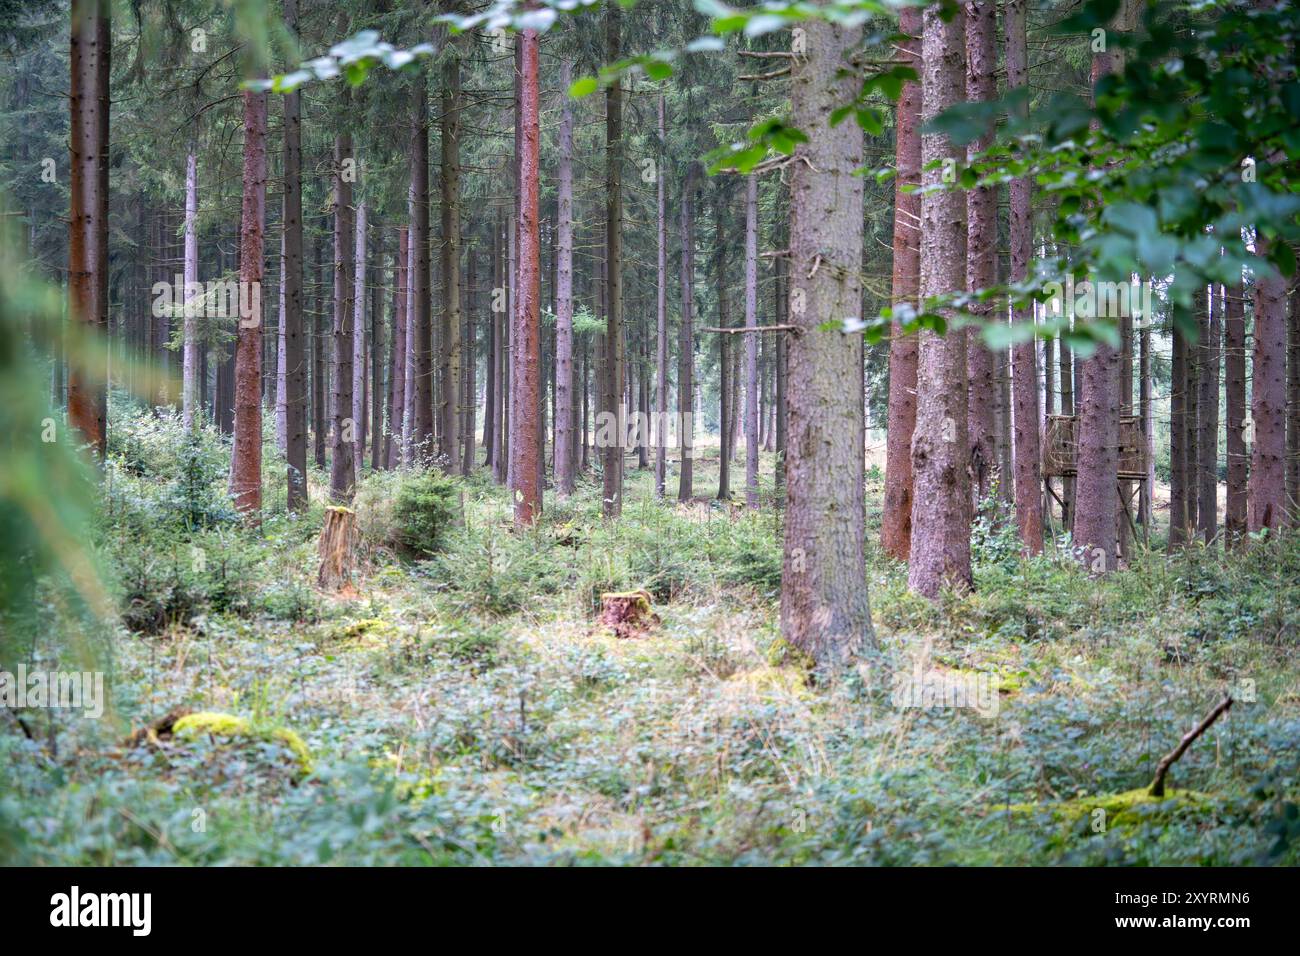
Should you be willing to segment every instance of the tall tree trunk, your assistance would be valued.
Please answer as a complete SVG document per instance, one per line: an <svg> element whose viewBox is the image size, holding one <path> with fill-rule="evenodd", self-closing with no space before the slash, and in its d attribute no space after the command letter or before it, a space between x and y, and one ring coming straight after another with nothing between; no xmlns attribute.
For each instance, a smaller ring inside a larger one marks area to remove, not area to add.
<svg viewBox="0 0 1300 956"><path fill-rule="evenodd" d="M970 450L969 461L974 502L982 502L990 496L997 463L994 444L996 389L994 356L981 342L979 327L971 326L966 328L968 394L967 413ZM966 27L966 101L971 102L991 101L997 97L996 0L969 0L965 7ZM966 284L971 291L992 286L997 279L997 188L980 186L967 192L967 223ZM969 307L972 314L982 325L993 318L993 302L981 302ZM966 155L972 159L992 145L994 135L990 133L969 144Z"/></svg>
<svg viewBox="0 0 1300 956"><path fill-rule="evenodd" d="M507 309L508 301L506 271L506 229L503 218L499 209L496 233L497 237L494 266L495 274L493 300L495 335L495 417L494 434L495 442L492 460L494 482L501 484L506 480L506 464L505 457L507 449L505 431L508 421L506 406L509 396L509 382L510 370L507 331L511 319Z"/></svg>
<svg viewBox="0 0 1300 956"><path fill-rule="evenodd" d="M69 320L93 326L94 320L90 272L88 262L88 216L89 180L94 172L92 157L93 140L88 125L88 105L91 101L93 76L87 77L87 67L92 65L85 40L87 29L93 26L93 14L96 0L73 0L70 7L69 98L69 133L70 155L68 263L67 266ZM69 422L81 431L82 439L94 444L97 420L92 404L93 398L79 373L68 375ZM60 350L55 369L55 403L64 401L60 379L63 366L62 343L60 339ZM78 397L79 407L74 419L71 399ZM167 319L159 315L159 326Z"/></svg>
<svg viewBox="0 0 1300 956"><path fill-rule="evenodd" d="M423 460L433 452L433 327L430 312L429 267L429 101L422 78L417 78L411 94L415 97L415 133L411 153L411 181L413 188L411 203L411 248L413 277L411 283L413 310L408 312L409 320L415 324L415 334L408 333L413 365L411 408L411 461Z"/></svg>
<svg viewBox="0 0 1300 956"><path fill-rule="evenodd" d="M199 316L204 306L204 297L195 291L199 283L198 271L199 261L197 227L197 166L196 147L192 144L186 160L186 185L184 235L184 289L179 297L184 301L183 332L182 422L186 430L192 429L195 423L196 409L200 401L197 379L199 360Z"/></svg>
<svg viewBox="0 0 1300 956"><path fill-rule="evenodd" d="M785 464L787 440L787 366L788 347L786 333L774 334L775 356L775 442L776 460L774 468L774 483L777 506L782 507L784 503L785 477ZM786 278L787 260L784 255L777 255L773 261L774 281L774 320L776 325L781 326L788 324L789 301Z"/></svg>
<svg viewBox="0 0 1300 956"><path fill-rule="evenodd" d="M623 350L622 222L623 211L622 188L623 139L622 82L619 78L606 88L606 271L605 292L607 307L606 319L607 365L606 374L606 410L619 419L619 404L624 385ZM602 508L605 517L616 517L621 514L623 500L624 436L604 449ZM621 8L616 4L609 4L605 12L606 40L605 56L608 63L617 62L621 55Z"/></svg>
<svg viewBox="0 0 1300 956"><path fill-rule="evenodd" d="M463 346L463 374L464 388L461 396L465 413L462 425L463 449L461 472L466 478L472 473L474 463L477 416L477 362L476 307L478 299L477 286L478 279L476 250L471 243L466 250L468 275L464 303L465 328Z"/></svg>
<svg viewBox="0 0 1300 956"><path fill-rule="evenodd" d="M112 7L110 0L99 0L95 21L95 53L94 57L95 89L95 188L93 205L93 226L89 238L93 276L96 327L110 334L110 262L109 239L110 175L111 61L112 37L111 23ZM100 439L97 450L102 457L106 446L108 425L108 407L107 384L110 377L106 374L104 387L98 390L97 403Z"/></svg>
<svg viewBox="0 0 1300 956"><path fill-rule="evenodd" d="M108 41L110 9L107 0L76 0L71 9L70 87L71 199L69 234L69 283L72 320L100 334L107 334L108 299L107 218L108 81L110 45ZM80 362L69 364L67 388L68 422L97 456L103 457L106 437L106 386L97 375L88 375Z"/></svg>
<svg viewBox="0 0 1300 956"><path fill-rule="evenodd" d="M1060 413L1064 416L1073 416L1077 414L1077 407L1074 386L1074 360L1072 351L1062 338L1058 343L1060 383ZM1066 531L1073 528L1075 477L1067 476L1062 479L1062 526Z"/></svg>
<svg viewBox="0 0 1300 956"><path fill-rule="evenodd" d="M561 67L561 88L564 92L562 100L559 145L556 271L556 379L555 384L556 406L554 450L555 487L559 498L569 497L575 489L575 477L573 471L573 416L574 390L573 357L573 123L572 101L567 93L572 77L572 64L566 60Z"/></svg>
<svg viewBox="0 0 1300 956"><path fill-rule="evenodd" d="M717 497L722 500L730 499L730 466L732 459L730 444L732 410L730 398L732 393L731 382L731 370L732 366L728 336L724 334L719 337L719 485ZM721 302L725 302L725 293L719 288Z"/></svg>
<svg viewBox="0 0 1300 956"><path fill-rule="evenodd" d="M1200 458L1199 453L1199 384L1201 361L1201 351L1206 335L1206 315L1207 301L1204 288L1194 295L1194 320L1196 327L1196 340L1187 344L1184 369L1185 379L1185 484L1186 538L1189 542L1195 538L1198 524Z"/></svg>
<svg viewBox="0 0 1300 956"><path fill-rule="evenodd" d="M1130 309L1121 307L1119 320L1121 345L1118 358L1117 369L1119 393L1119 408L1121 419L1133 415L1133 318ZM1130 528L1131 515L1127 512L1133 496L1133 485L1129 479L1120 479L1118 485L1120 504L1116 514L1119 554L1126 560L1131 556L1133 543ZM1117 470L1118 466L1118 453L1117 449Z"/></svg>
<svg viewBox="0 0 1300 956"><path fill-rule="evenodd" d="M413 277L411 281L413 308L408 311L408 321L414 325L413 335L408 328L408 341L411 347L413 367L410 374L412 383L410 440L412 461L423 461L433 453L433 353L431 311L430 267L429 122L426 80L421 75L416 78L412 89L415 127L411 158L412 199L411 204Z"/></svg>
<svg viewBox="0 0 1300 956"><path fill-rule="evenodd" d="M1170 493L1168 547L1172 550L1187 541L1187 507L1188 487L1186 374L1188 343L1176 320L1172 327L1170 449Z"/></svg>
<svg viewBox="0 0 1300 956"><path fill-rule="evenodd" d="M750 330L745 336L745 400L744 423L746 450L746 504L751 509L759 508L758 483L759 455L759 393L758 343L757 322L757 178L752 174L747 177L746 204L745 325Z"/></svg>
<svg viewBox="0 0 1300 956"><path fill-rule="evenodd" d="M514 213L506 224L503 233L501 274L504 300L506 310L502 316L500 343L502 364L498 374L501 387L501 422L498 430L499 442L498 461L500 469L500 481L510 488L510 451L512 407L511 396L514 386L513 376L514 372L513 327L517 296L516 289L517 220L519 208L518 189L514 189L515 196ZM513 165L517 183L518 166L517 161ZM516 144L516 161L519 154L517 139Z"/></svg>
<svg viewBox="0 0 1300 956"><path fill-rule="evenodd" d="M416 314L415 284L417 268L416 247L414 240L414 228L416 215L414 178L408 190L408 220L410 227L406 265L406 304L405 311L407 322L406 351L404 362L403 386L404 390L401 450L401 461L405 467L413 463L413 448L415 401L415 380L417 367L416 350L417 331L415 327Z"/></svg>
<svg viewBox="0 0 1300 956"><path fill-rule="evenodd" d="M274 403L276 448L282 454L287 454L287 402L286 327L285 246L285 230L282 216L280 251L279 311L276 333L277 344L274 380Z"/></svg>
<svg viewBox="0 0 1300 956"><path fill-rule="evenodd" d="M970 478L968 465L966 336L959 332L941 336L930 330L920 332L918 353L917 418L911 443L915 493L908 586L928 598L936 598L945 586L963 589L973 586L970 552ZM944 135L932 134L922 136L923 195L921 206L921 297L960 292L965 286L967 230L965 197L960 191L943 188L941 166L962 162L965 153ZM965 20L959 15L944 23L936 7L923 12L922 77L924 123L964 99Z"/></svg>
<svg viewBox="0 0 1300 956"><path fill-rule="evenodd" d="M355 232L351 175L353 165L351 134L342 133L336 136L334 146L334 280L331 377L331 408L332 428L330 498L335 504L345 504L351 500L356 475L353 447L354 439L352 422L353 356L353 281ZM342 115L346 116L350 98L345 91Z"/></svg>
<svg viewBox="0 0 1300 956"><path fill-rule="evenodd" d="M732 426L735 410L732 400L733 386L730 333L720 333L718 337L719 353L719 425L720 457L718 498L722 500L730 499L730 470L732 458ZM718 327L725 328L730 326L726 276L727 267L726 256L727 240L730 230L726 217L728 194L724 187L715 204L714 266L718 312Z"/></svg>
<svg viewBox="0 0 1300 956"><path fill-rule="evenodd" d="M1039 554L1043 544L1042 489L1037 354L1033 338L1012 347L1015 509L1021 542L1026 554ZM1032 251L1032 232L1031 179L1024 175L1013 180L1009 188L1010 211L1011 283L1026 281ZM1026 89L1028 82L1026 0L1009 0L1006 9L1006 49L1008 85L1011 89ZM1035 319L1031 306L1014 310L1013 322L1031 327ZM1028 114L1028 100L1019 112L1022 117ZM968 237L975 238L974 229L968 229ZM1050 369L1051 357L1047 352L1047 364Z"/></svg>
<svg viewBox="0 0 1300 956"><path fill-rule="evenodd" d="M862 339L821 327L860 314L863 223L863 179L854 172L862 164L863 132L856 123L829 124L830 112L854 96L855 84L849 62L861 39L861 28L808 21L806 51L792 60L791 115L795 126L817 133L796 149L791 176L791 323L800 330L789 337L787 488L781 598L781 628L784 639L826 666L838 665L874 646L865 570L864 545L865 510L859 477L863 469L861 384Z"/></svg>
<svg viewBox="0 0 1300 956"><path fill-rule="evenodd" d="M668 388L667 384L669 355L666 305L667 285L666 132L666 112L665 97L661 94L658 99L658 161L656 170L657 190L657 274L656 297L656 353L657 357L655 442L656 446L655 475L655 490L657 498L664 498L666 482L666 450L668 414L667 408Z"/></svg>
<svg viewBox="0 0 1300 956"><path fill-rule="evenodd" d="M371 291L368 406L370 410L370 425L369 429L372 471L378 471L382 463L383 404L382 363L383 296L384 290L382 278L384 251L382 222L375 221L376 242L373 259Z"/></svg>
<svg viewBox="0 0 1300 956"><path fill-rule="evenodd" d="M316 310L313 323L313 370L311 383L313 411L313 444L314 458L317 468L325 469L326 463L327 402L326 397L329 393L327 387L328 370L325 355L325 347L329 334L327 323L326 296L327 281L323 259L323 248L326 242L325 238L318 238L314 244L314 273L317 279Z"/></svg>
<svg viewBox="0 0 1300 956"><path fill-rule="evenodd" d="M697 163L691 163L688 167L684 183L681 204L681 279L682 311L680 320L677 394L680 464L678 497L681 502L688 502L693 496L694 418L694 310L693 297L694 275L694 193L700 169Z"/></svg>
<svg viewBox="0 0 1300 956"><path fill-rule="evenodd" d="M1140 488L1139 520L1148 536L1154 521L1154 422L1152 402L1152 350L1151 327L1152 316L1143 314L1139 337L1139 412L1144 454L1147 465L1147 479Z"/></svg>
<svg viewBox="0 0 1300 956"><path fill-rule="evenodd" d="M398 248L394 266L394 283L395 287L393 339L390 351L388 429L386 462L389 469L396 468L401 459L402 423L405 413L405 358L407 350L408 321L406 308L407 304L407 287L409 280L407 267L410 249L410 239L409 228L404 226L398 229Z"/></svg>
<svg viewBox="0 0 1300 956"><path fill-rule="evenodd" d="M1300 278L1293 277L1289 302L1288 378L1287 382L1288 408L1286 457L1286 497L1288 509L1287 516L1288 524L1293 527L1300 525Z"/></svg>
<svg viewBox="0 0 1300 956"><path fill-rule="evenodd" d="M1251 407L1253 438L1252 456L1248 487L1249 499L1249 530L1255 533L1265 528L1276 530L1286 526L1285 470L1286 432L1286 357L1287 335L1286 280L1271 269L1255 278L1255 319ZM1258 255L1265 256L1268 252L1269 240L1261 238L1257 240Z"/></svg>
<svg viewBox="0 0 1300 956"><path fill-rule="evenodd" d="M638 397L638 409L644 416L645 429L639 432L638 461L638 469L645 470L649 468L650 424L652 412L650 379L651 375L650 352L648 322L645 318L647 313L644 307L644 298L642 298L642 317L641 332L639 336L640 350L640 359L637 378L639 392Z"/></svg>
<svg viewBox="0 0 1300 956"><path fill-rule="evenodd" d="M499 231L494 224L489 224L489 255L488 272L489 282L488 309L486 318L487 336L485 363L485 411L483 437L485 452L484 466L494 467L496 441L495 430L498 416L496 403L497 395L498 342L496 313L499 286L498 273L499 255L498 251Z"/></svg>
<svg viewBox="0 0 1300 956"><path fill-rule="evenodd" d="M304 343L303 237L301 166L301 115L300 94L292 91L284 97L284 187L283 210L284 247L283 281L285 308L282 322L287 476L287 506L290 511L303 510L308 502L307 475L307 372ZM292 35L297 36L298 0L285 0L284 9L285 25Z"/></svg>
<svg viewBox="0 0 1300 956"><path fill-rule="evenodd" d="M542 489L537 480L537 458L542 453L537 443L537 432L540 362L539 335L540 253L538 224L539 144L538 36L535 30L523 30L517 37L517 51L520 64L520 93L517 113L519 190L518 250L519 254L515 306L512 318L512 399L509 478L514 500L514 520L517 527L534 524L542 510Z"/></svg>
<svg viewBox="0 0 1300 956"><path fill-rule="evenodd" d="M365 457L367 434L367 328L366 315L367 283L367 204L363 200L356 208L356 225L352 338L353 350L352 359L351 420L355 442L352 451L354 457L355 479L360 479Z"/></svg>
<svg viewBox="0 0 1300 956"><path fill-rule="evenodd" d="M244 120L243 194L241 212L240 258L241 306L236 347L235 374L234 434L230 478L230 491L234 507L253 522L260 522L261 498L262 408L260 392L262 375L262 295L267 157L266 139L267 117L267 93L244 90L243 94ZM243 315L244 297L251 306L251 316Z"/></svg>
<svg viewBox="0 0 1300 956"><path fill-rule="evenodd" d="M889 343L889 387L886 444L886 469L882 524L882 546L886 553L899 560L908 560L911 545L914 477L912 469L911 446L917 411L917 335L905 335L897 318L892 322ZM911 80L904 82L897 105L892 285L891 299L894 312L914 310L919 303L921 195L916 192L905 192L903 187L919 187L921 176L921 83ZM919 7L901 7L899 13L899 29L906 38L899 47L900 58L909 60L920 75L922 15Z"/></svg>
<svg viewBox="0 0 1300 956"><path fill-rule="evenodd" d="M590 342L588 337L583 340L582 355L581 417L581 451L580 470L586 472L590 467L590 447L589 443L590 425Z"/></svg>
<svg viewBox="0 0 1300 956"><path fill-rule="evenodd" d="M1200 346L1202 360L1198 384L1199 388L1198 403L1199 424L1198 453L1199 490L1198 515L1199 531L1206 544L1212 544L1218 532L1218 478L1217 474L1219 418L1218 403L1220 384L1220 348L1222 333L1222 298L1217 297L1212 285L1208 299L1206 335Z"/></svg>
<svg viewBox="0 0 1300 956"><path fill-rule="evenodd" d="M1055 346L1055 339L1047 338L1043 340L1043 400L1042 409L1043 417L1042 428L1046 429L1047 419L1055 414L1057 390L1056 381L1056 363L1054 358ZM1009 19L1013 16L1010 4L1017 0L1009 0L1007 15Z"/></svg>
<svg viewBox="0 0 1300 956"><path fill-rule="evenodd" d="M1117 484L1120 406L1119 385L1119 352L1108 344L1101 342L1083 364L1082 400L1078 422L1078 447L1074 542L1082 549L1081 558L1092 573L1107 573L1117 568L1119 500ZM1094 86L1113 69L1113 52L1093 53L1091 76Z"/></svg>
<svg viewBox="0 0 1300 956"><path fill-rule="evenodd" d="M1244 303L1245 292L1243 284L1239 282L1226 289L1224 330L1226 427L1225 442L1227 477L1225 524L1225 539L1229 546L1238 546L1247 530L1248 474L1246 379L1246 357Z"/></svg>
<svg viewBox="0 0 1300 956"><path fill-rule="evenodd" d="M459 59L453 54L444 65L441 126L441 263L443 306L441 319L442 381L441 453L449 472L456 470L460 447L461 321L460 284L460 132L461 84Z"/></svg>

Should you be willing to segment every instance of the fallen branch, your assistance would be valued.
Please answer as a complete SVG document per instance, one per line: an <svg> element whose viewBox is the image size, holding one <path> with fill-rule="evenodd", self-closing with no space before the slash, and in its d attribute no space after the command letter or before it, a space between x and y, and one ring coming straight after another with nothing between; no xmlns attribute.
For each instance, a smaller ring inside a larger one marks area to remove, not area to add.
<svg viewBox="0 0 1300 956"><path fill-rule="evenodd" d="M1229 694L1191 731L1184 736L1176 748L1161 759L1157 767L1154 779L1148 791L1152 797L1164 797L1164 779L1170 767L1183 755L1193 742L1207 730L1217 719L1231 707L1233 700Z"/></svg>
<svg viewBox="0 0 1300 956"><path fill-rule="evenodd" d="M797 333L803 330L800 326L788 325L772 325L748 327L744 326L736 327L707 327L698 331L714 333L736 334L750 332L788 332Z"/></svg>

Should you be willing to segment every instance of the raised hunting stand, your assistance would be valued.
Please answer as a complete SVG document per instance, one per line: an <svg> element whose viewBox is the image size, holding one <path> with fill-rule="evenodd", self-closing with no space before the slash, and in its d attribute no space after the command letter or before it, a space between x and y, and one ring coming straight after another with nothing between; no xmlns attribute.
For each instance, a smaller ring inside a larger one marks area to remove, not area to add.
<svg viewBox="0 0 1300 956"><path fill-rule="evenodd" d="M1120 443L1116 485L1122 508L1135 540L1138 534L1132 506L1134 489L1139 496L1142 484L1148 479L1148 451L1143 432L1141 417L1124 415L1120 420ZM1053 415L1048 417L1043 448L1042 475L1046 495L1055 500L1066 514L1066 505L1052 487L1050 479L1055 477L1066 478L1077 476L1077 442L1078 416ZM1142 536L1145 544L1149 544L1149 521L1144 524ZM1125 492L1125 482L1136 482L1129 492Z"/></svg>

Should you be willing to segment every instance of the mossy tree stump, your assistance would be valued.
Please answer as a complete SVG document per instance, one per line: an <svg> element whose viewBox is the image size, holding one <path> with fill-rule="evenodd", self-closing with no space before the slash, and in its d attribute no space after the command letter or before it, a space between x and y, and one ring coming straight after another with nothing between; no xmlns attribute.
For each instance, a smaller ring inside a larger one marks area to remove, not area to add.
<svg viewBox="0 0 1300 956"><path fill-rule="evenodd" d="M628 592L606 592L601 594L601 611L597 626L607 629L619 638L630 638L643 636L661 619L651 611L651 595L645 589Z"/></svg>
<svg viewBox="0 0 1300 956"><path fill-rule="evenodd" d="M355 563L357 536L356 515L353 510L340 506L330 506L325 511L325 521L320 535L318 548L321 562L318 574L318 584L322 589L337 591L351 585Z"/></svg>

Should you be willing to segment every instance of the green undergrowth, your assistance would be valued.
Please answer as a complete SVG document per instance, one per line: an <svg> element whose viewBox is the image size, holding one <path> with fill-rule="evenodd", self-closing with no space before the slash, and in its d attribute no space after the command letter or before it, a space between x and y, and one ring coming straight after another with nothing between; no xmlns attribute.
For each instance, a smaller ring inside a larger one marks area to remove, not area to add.
<svg viewBox="0 0 1300 956"><path fill-rule="evenodd" d="M868 530L868 586L879 640L894 673L892 689L855 670L828 676L779 638L780 514L773 508L772 457L763 455L762 511L654 499L652 474L629 466L623 518L601 518L599 476L586 475L566 502L548 492L542 522L526 533L512 530L510 498L480 470L468 479L365 473L356 498L362 545L355 594L327 595L314 588L324 473L308 474L313 505L299 517L284 512L283 463L266 442L267 508L259 531L235 524L224 493L228 440L206 429L187 442L177 420L115 406L114 445L93 544L120 609L110 659L113 719L89 720L72 711L30 710L0 720L0 857L37 864L990 864L1295 864L1300 732L1300 541L1261 541L1242 553L1138 551L1126 571L1090 579L1055 541L1043 557L1022 561L997 520L975 537L975 591L929 603L907 592L905 568L880 555L875 524ZM600 593L643 590L661 620L642 637L621 640L595 627ZM127 746L130 733L176 708L230 717L236 730ZM1172 767L1168 800L1143 797L1157 763L1226 691L1238 702ZM984 706L908 704L907 682L919 674L956 694L994 687ZM54 633L29 648L29 662L56 669L63 653ZM716 488L716 448L696 468L697 495ZM880 481L870 480L869 514L879 516Z"/></svg>

